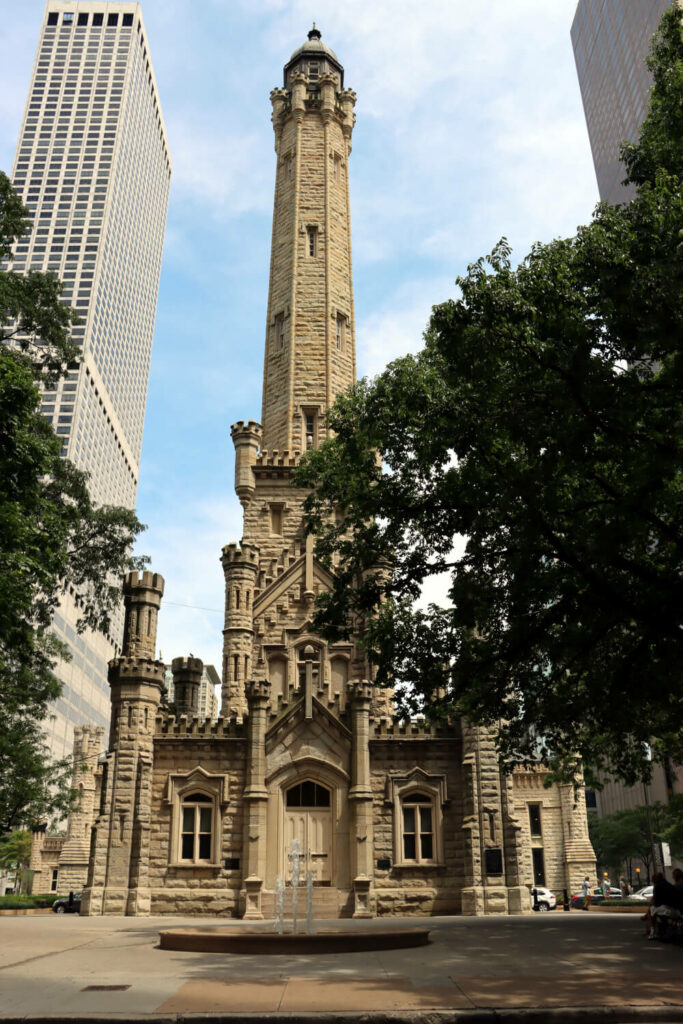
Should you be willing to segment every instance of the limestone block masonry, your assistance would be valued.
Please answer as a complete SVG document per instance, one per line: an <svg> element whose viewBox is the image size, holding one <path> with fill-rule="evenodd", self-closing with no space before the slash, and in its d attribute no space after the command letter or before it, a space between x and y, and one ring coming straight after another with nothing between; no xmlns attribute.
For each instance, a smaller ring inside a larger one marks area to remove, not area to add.
<svg viewBox="0 0 683 1024"><path fill-rule="evenodd" d="M225 602L221 716L216 722L197 717L197 694L203 663L196 657L173 659L175 715L164 700L165 666L155 658L157 619L165 582L157 573L132 574L124 581L125 632L122 656L110 663L112 722L108 751L95 764L64 848L74 864L89 831L88 877L81 912L87 914L208 914L259 920L274 917L277 879L285 879L288 912L292 903L292 851L297 842L301 855L300 885L312 881L314 916L327 917L452 913L515 914L531 912L531 885L576 889L583 874L596 871L582 802L570 789L544 786L544 771L500 772L492 731L457 720L438 727L394 719L390 693L374 686L372 669L354 640L329 644L311 628L315 601L334 582L330 572L316 560L313 539L305 534L302 505L305 495L292 487L292 474L303 452L325 439L324 416L337 395L355 380L355 345L349 209L349 162L356 95L344 86L344 69L315 27L284 67L283 87L272 91L276 173L264 369L262 425L252 420L234 423L235 489L243 508L243 537L222 548ZM94 743L81 739L88 764ZM33 845L37 862L42 839Z"/></svg>

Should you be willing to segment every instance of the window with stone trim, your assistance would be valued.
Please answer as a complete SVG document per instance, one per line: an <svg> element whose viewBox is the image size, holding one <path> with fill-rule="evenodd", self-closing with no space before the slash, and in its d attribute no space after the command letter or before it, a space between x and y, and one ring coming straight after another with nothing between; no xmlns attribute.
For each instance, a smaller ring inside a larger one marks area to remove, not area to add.
<svg viewBox="0 0 683 1024"><path fill-rule="evenodd" d="M414 867L440 865L444 863L443 835L444 825L443 809L448 802L445 776L431 774L418 767L403 775L387 775L385 801L393 810L394 867Z"/></svg>
<svg viewBox="0 0 683 1024"><path fill-rule="evenodd" d="M58 869L53 869L51 879L50 892L57 892L58 876Z"/></svg>
<svg viewBox="0 0 683 1024"><path fill-rule="evenodd" d="M318 253L318 228L314 225L309 225L307 228L307 253L309 257L316 257Z"/></svg>
<svg viewBox="0 0 683 1024"><path fill-rule="evenodd" d="M169 855L169 862L176 867L210 866L219 867L221 855L221 827L222 815L228 804L228 776L221 774L208 772L199 765L188 772L169 774L165 799L171 808Z"/></svg>
<svg viewBox="0 0 683 1024"><path fill-rule="evenodd" d="M434 820L433 797L428 794L419 792L415 792L405 795L401 801L402 815L403 862L434 863Z"/></svg>
<svg viewBox="0 0 683 1024"><path fill-rule="evenodd" d="M196 863L212 861L212 854L214 827L214 801L212 797L200 791L195 791L183 797L181 804L181 828L179 856L179 861Z"/></svg>

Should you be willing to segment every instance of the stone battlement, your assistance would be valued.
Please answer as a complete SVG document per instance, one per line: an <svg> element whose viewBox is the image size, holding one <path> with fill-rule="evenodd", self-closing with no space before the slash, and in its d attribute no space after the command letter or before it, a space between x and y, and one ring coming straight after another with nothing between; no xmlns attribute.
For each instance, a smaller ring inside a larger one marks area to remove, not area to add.
<svg viewBox="0 0 683 1024"><path fill-rule="evenodd" d="M124 597L129 596L134 596L137 591L145 590L158 592L159 596L163 595L165 582L163 576L159 573L155 573L149 570L142 571L134 571L125 575L123 580L122 589Z"/></svg>
<svg viewBox="0 0 683 1024"><path fill-rule="evenodd" d="M455 726L441 726L431 725L423 721L413 722L400 722L394 719L384 718L371 722L370 739L419 739L428 740L438 738L452 738L458 734Z"/></svg>
<svg viewBox="0 0 683 1024"><path fill-rule="evenodd" d="M247 421L238 421L231 426L231 435L234 439L235 436L247 433L259 436L260 437L262 430L261 424L258 421L251 420Z"/></svg>
<svg viewBox="0 0 683 1024"><path fill-rule="evenodd" d="M224 569L230 566L236 566L241 565L256 570L258 566L259 554L259 549L256 545L245 543L239 544L235 543L231 543L223 547L221 559Z"/></svg>
<svg viewBox="0 0 683 1024"><path fill-rule="evenodd" d="M172 715L167 716L157 715L155 722L155 736L160 737L173 737L204 738L227 737L242 738L246 737L246 727L234 717L222 717L215 720L192 717L181 715L177 717Z"/></svg>
<svg viewBox="0 0 683 1024"><path fill-rule="evenodd" d="M109 681L124 680L134 680L138 678L142 681L154 681L163 684L165 680L165 664L161 661L135 657L120 657L109 661Z"/></svg>
<svg viewBox="0 0 683 1024"><path fill-rule="evenodd" d="M273 449L269 451L263 448L260 453L257 455L254 468L259 469L267 468L294 467L299 463L302 453L298 450L292 450L294 451Z"/></svg>

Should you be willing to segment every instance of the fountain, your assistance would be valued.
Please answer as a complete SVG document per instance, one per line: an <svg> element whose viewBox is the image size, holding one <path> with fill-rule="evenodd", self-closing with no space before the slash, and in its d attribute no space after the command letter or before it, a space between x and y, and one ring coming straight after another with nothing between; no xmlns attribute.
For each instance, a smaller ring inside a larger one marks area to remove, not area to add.
<svg viewBox="0 0 683 1024"><path fill-rule="evenodd" d="M368 920L360 927L341 925L315 933L313 922L313 904L314 882L312 869L308 868L305 875L306 903L305 934L297 933L298 901L303 853L298 838L294 837L291 842L288 857L290 864L290 889L292 897L292 932L285 932L285 912L286 890L285 880L278 875L274 888L275 929L236 925L222 928L194 928L176 929L160 932L160 948L200 952L222 952L240 954L298 954L350 952L406 947L428 944L429 930L423 927L388 927Z"/></svg>

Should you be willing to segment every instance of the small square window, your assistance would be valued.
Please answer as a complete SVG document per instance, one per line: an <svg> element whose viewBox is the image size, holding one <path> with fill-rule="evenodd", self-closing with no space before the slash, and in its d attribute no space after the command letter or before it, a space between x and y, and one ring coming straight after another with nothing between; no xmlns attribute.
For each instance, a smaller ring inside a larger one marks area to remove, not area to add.
<svg viewBox="0 0 683 1024"><path fill-rule="evenodd" d="M94 13L92 23L93 26L101 26L103 23L103 13Z"/></svg>
<svg viewBox="0 0 683 1024"><path fill-rule="evenodd" d="M47 23L49 25L57 25L59 17L58 12L51 12L48 14Z"/></svg>
<svg viewBox="0 0 683 1024"><path fill-rule="evenodd" d="M77 21L78 26L87 26L89 17L88 13L79 13L78 16L78 23Z"/></svg>
<svg viewBox="0 0 683 1024"><path fill-rule="evenodd" d="M62 21L64 25L69 25L73 24L74 16L73 12L64 12Z"/></svg>
<svg viewBox="0 0 683 1024"><path fill-rule="evenodd" d="M109 13L107 21L107 27L114 27L118 25L118 13Z"/></svg>
<svg viewBox="0 0 683 1024"><path fill-rule="evenodd" d="M122 17L122 26L129 27L133 25L133 13L124 13Z"/></svg>

